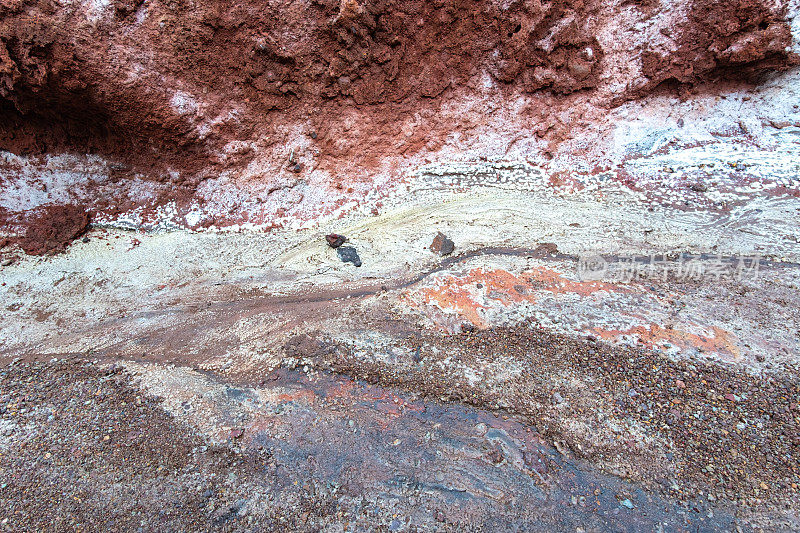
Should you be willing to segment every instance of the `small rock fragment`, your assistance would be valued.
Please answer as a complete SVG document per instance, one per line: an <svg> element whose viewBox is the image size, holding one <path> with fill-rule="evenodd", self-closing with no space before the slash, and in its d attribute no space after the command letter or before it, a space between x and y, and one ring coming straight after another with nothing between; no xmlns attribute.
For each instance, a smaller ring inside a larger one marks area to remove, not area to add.
<svg viewBox="0 0 800 533"><path fill-rule="evenodd" d="M569 454L569 449L567 445L562 441L558 440L553 440L553 444L556 449L561 455L568 456Z"/></svg>
<svg viewBox="0 0 800 533"><path fill-rule="evenodd" d="M412 358L415 363L419 363L422 359L421 351L421 347L418 346L415 350L412 356Z"/></svg>
<svg viewBox="0 0 800 533"><path fill-rule="evenodd" d="M338 248L347 241L347 238L338 234L332 233L325 236L325 238L329 246L333 248Z"/></svg>
<svg viewBox="0 0 800 533"><path fill-rule="evenodd" d="M537 252L545 254L558 254L559 252L557 245L554 243L547 242L538 243L536 250Z"/></svg>
<svg viewBox="0 0 800 533"><path fill-rule="evenodd" d="M230 430L230 437L233 439L238 439L242 437L245 431L241 428L235 428Z"/></svg>
<svg viewBox="0 0 800 533"><path fill-rule="evenodd" d="M436 253L441 256L445 256L451 254L454 250L454 244L452 240L451 240L441 232L438 232L429 248L432 252Z"/></svg>
<svg viewBox="0 0 800 533"><path fill-rule="evenodd" d="M633 509L634 508L634 504L630 501L632 500L626 498L620 502L620 505L629 509Z"/></svg>
<svg viewBox="0 0 800 533"><path fill-rule="evenodd" d="M360 267L362 264L361 260L355 248L348 246L337 247L337 254L339 258L342 262L348 263L352 263L355 267Z"/></svg>

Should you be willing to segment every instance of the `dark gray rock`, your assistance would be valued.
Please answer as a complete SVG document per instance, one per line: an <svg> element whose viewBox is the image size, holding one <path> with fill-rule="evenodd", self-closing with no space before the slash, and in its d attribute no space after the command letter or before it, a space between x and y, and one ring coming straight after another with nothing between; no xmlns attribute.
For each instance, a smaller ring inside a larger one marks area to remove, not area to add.
<svg viewBox="0 0 800 533"><path fill-rule="evenodd" d="M351 263L357 267L360 267L362 264L361 260L355 248L351 246L340 246L337 250L337 254L340 260L346 263Z"/></svg>

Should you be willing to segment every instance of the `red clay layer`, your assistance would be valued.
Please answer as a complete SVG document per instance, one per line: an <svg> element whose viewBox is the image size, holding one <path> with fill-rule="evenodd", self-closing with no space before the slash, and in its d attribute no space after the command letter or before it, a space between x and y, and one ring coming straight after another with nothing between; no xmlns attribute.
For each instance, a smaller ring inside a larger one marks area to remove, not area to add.
<svg viewBox="0 0 800 533"><path fill-rule="evenodd" d="M87 8L66 7L52 0L4 0L0 6L0 148L17 154L98 153L120 162L115 172L122 181L137 169L149 179L171 184L173 197L155 199L187 201L202 181L227 169L241 169L254 157L250 149L224 150L233 141L281 142L277 131L302 123L315 149L315 168L332 170L331 174L373 168L390 157L433 149L454 131L452 122L436 119L438 109L457 91L476 92L487 72L500 91L543 94L547 103L529 111L532 123L546 124L570 102L569 94L594 91L610 105L643 96L671 82L683 86L719 79L753 80L762 71L788 68L796 58L786 51L792 40L784 12L760 0L693 0L685 18L661 31L664 42L632 44L631 58L641 56L642 79L630 80L627 92L606 95L601 88L607 57L596 37L609 11L597 0L539 2L458 0L452 2L325 0L303 3L244 1L232 4L206 0L191 3L131 0L116 0L112 14L87 21ZM405 119L421 112L433 117L410 135L401 128ZM645 19L654 16L657 6L645 1L628 6ZM352 132L342 119L350 109L358 109L359 127ZM290 170L302 177L309 169L292 161ZM559 128L541 128L541 136L562 136ZM177 91L197 97L176 105ZM285 172L288 164L276 156L273 167ZM105 196L103 208L115 208L115 199ZM348 177L333 185L346 187Z"/></svg>

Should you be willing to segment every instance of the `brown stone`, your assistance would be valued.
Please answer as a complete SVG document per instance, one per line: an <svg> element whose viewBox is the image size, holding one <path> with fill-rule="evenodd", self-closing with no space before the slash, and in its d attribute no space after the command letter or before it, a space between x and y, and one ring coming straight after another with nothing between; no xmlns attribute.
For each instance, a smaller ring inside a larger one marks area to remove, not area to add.
<svg viewBox="0 0 800 533"><path fill-rule="evenodd" d="M434 239L429 248L431 251L441 256L445 256L451 254L454 250L454 242L442 233L438 232Z"/></svg>

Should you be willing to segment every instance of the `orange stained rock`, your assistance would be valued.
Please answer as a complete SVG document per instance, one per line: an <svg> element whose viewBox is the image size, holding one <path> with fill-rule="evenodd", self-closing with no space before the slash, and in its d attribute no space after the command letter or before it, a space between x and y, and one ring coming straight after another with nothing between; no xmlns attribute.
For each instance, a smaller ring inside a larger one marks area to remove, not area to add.
<svg viewBox="0 0 800 533"><path fill-rule="evenodd" d="M730 360L736 360L742 355L736 343L736 335L716 326L711 326L713 336L706 336L690 333L684 330L675 328L669 329L656 324L651 324L647 326L638 326L625 330L608 330L600 328L592 328L590 332L601 338L611 341L619 340L622 336L631 335L637 337L642 344L650 348L669 343L683 350L694 348L721 355Z"/></svg>
<svg viewBox="0 0 800 533"><path fill-rule="evenodd" d="M434 286L421 288L406 295L412 304L420 304L434 305L443 310L453 310L476 326L484 328L488 325L480 315L479 310L489 308L477 300L488 298L506 306L521 302L536 302L538 292L546 291L556 294L577 294L585 297L601 291L610 292L631 292L630 288L610 283L598 281L576 281L566 278L556 271L546 267L536 267L517 276L502 269L486 270L479 268L473 269L463 276L447 276L436 279Z"/></svg>

